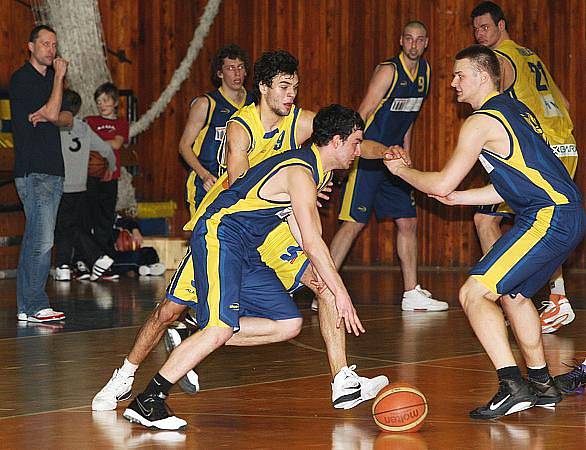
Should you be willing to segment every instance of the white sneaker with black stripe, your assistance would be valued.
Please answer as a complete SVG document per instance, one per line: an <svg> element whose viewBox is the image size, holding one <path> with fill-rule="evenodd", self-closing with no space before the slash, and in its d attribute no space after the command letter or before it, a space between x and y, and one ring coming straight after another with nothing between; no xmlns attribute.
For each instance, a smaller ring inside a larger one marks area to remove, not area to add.
<svg viewBox="0 0 586 450"><path fill-rule="evenodd" d="M108 255L104 255L96 260L92 268L92 272L90 278L91 281L95 281L104 276L112 265L114 261Z"/></svg>
<svg viewBox="0 0 586 450"><path fill-rule="evenodd" d="M359 376L355 373L356 365L348 367L343 367L336 375L332 384L332 400L334 408L341 409L349 409L367 400L374 398L383 388L389 384L388 378L383 375L375 377L371 379Z"/></svg>
<svg viewBox="0 0 586 450"><path fill-rule="evenodd" d="M117 406L118 401L127 399L131 396L132 386L135 376L126 374L119 369L116 369L108 383L94 396L92 403L92 410L97 411L115 410Z"/></svg>

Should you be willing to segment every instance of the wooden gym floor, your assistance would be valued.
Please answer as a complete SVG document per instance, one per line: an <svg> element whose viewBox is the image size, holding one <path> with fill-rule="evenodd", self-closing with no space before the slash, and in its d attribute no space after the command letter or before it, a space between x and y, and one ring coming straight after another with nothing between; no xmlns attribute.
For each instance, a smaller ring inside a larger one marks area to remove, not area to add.
<svg viewBox="0 0 586 450"><path fill-rule="evenodd" d="M371 401L347 411L332 409L330 381L316 313L309 311L310 297L304 292L297 297L305 318L303 331L294 341L255 348L223 348L198 367L202 391L192 397L175 388L168 402L177 415L189 421L185 432L154 432L129 423L121 416L126 401L115 412L91 412L91 400L123 360L141 323L164 292L166 278L124 278L116 282L48 282L53 307L66 312L69 319L62 325L40 325L17 323L15 316L15 280L0 280L0 449L160 448L375 449L485 449L581 449L586 448L586 400L583 394L568 397L554 410L535 408L494 422L471 421L467 411L489 400L497 389L496 377L457 302L457 291L466 274L458 271L422 271L421 281L437 298L447 300L452 308L446 313L406 313L400 311L401 277L397 270L347 270L343 273L367 332L363 337L347 339L349 360L363 376L387 375L393 381L405 381L418 387L427 396L431 411L421 432L409 434L379 433L370 415ZM554 374L567 370L561 363L586 355L586 282L583 273L569 273L565 282L577 315L575 322L555 334L544 336L548 360ZM166 358L161 344L136 374L135 391L140 391Z"/></svg>

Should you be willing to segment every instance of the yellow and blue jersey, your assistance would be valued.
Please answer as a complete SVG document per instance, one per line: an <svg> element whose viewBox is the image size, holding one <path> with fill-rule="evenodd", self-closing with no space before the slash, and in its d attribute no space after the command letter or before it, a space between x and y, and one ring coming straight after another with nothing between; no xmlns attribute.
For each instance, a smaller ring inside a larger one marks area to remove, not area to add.
<svg viewBox="0 0 586 450"><path fill-rule="evenodd" d="M302 143L298 142L296 130L301 109L294 105L289 114L285 116L277 128L268 132L264 130L256 105L252 103L239 110L228 122L234 122L243 127L250 137L250 145L248 151L249 166L252 167L270 157L288 150L298 148ZM228 178L225 168L225 156L220 149L221 172L224 172L206 195L201 203L204 208L217 197L219 193L228 187ZM192 230L195 223L196 210L192 210L190 220L183 228L187 231Z"/></svg>
<svg viewBox="0 0 586 450"><path fill-rule="evenodd" d="M224 138L227 121L236 111L243 107L252 103L254 99L252 94L248 91L241 104L236 104L228 98L220 87L218 90L204 94L203 98L208 99L208 106L204 123L193 144L192 149L199 161L205 169L215 176L219 176L220 172L220 149ZM187 200L193 212L205 194L202 181L197 175L195 171L191 171L186 185L187 193Z"/></svg>
<svg viewBox="0 0 586 450"><path fill-rule="evenodd" d="M501 123L508 135L510 146L509 153L503 157L483 147L479 159L487 171L496 190L516 213L514 226L499 239L481 260L471 269L470 274L494 294L514 296L520 294L528 298L536 293L567 258L570 253L582 240L586 226L586 217L582 204L582 196L563 165L548 145L538 121L532 112L522 103L504 94L495 95L487 99L481 108L473 113L492 117Z"/></svg>
<svg viewBox="0 0 586 450"><path fill-rule="evenodd" d="M191 243L197 301L194 305L199 327L214 326L239 328L239 318L243 316L265 317L277 321L301 316L276 272L265 264L257 249L272 231L277 229L292 212L291 201L278 201L265 198L261 195L262 188L280 171L292 166L304 166L311 174L319 190L330 180L329 173L324 172L319 152L315 146L309 146L297 151L278 154L254 166L242 177L235 181L229 189L223 191L207 206L198 210L199 216L192 235Z"/></svg>
<svg viewBox="0 0 586 450"><path fill-rule="evenodd" d="M251 168L244 176L235 181L229 189L223 191L211 202L199 209L196 215L196 226L194 230L194 236L201 234L209 234L222 227L246 240L248 245L255 248L262 244L270 231L275 228L291 214L291 203L266 199L260 195L261 188L280 171L287 167L298 166L307 168L311 173L318 189L323 188L330 178L329 173L324 173L318 150L315 146L309 146L294 152L285 152L274 156L265 160Z"/></svg>
<svg viewBox="0 0 586 450"><path fill-rule="evenodd" d="M424 59L420 59L415 74L412 74L406 65L403 53L382 63L379 65L393 65L395 69L393 78L390 86L374 112L367 120L364 134L365 138L379 142L387 146L394 145L403 145L403 140L406 133L419 114L423 101L429 92L431 67Z"/></svg>
<svg viewBox="0 0 586 450"><path fill-rule="evenodd" d="M539 122L531 111L522 103L503 94L491 96L474 114L483 114L498 120L506 130L510 141L510 151L506 158L483 148L479 159L489 174L492 183L497 191L510 206L517 215L551 206L582 202L582 197L579 190L560 161L555 155L545 139Z"/></svg>
<svg viewBox="0 0 586 450"><path fill-rule="evenodd" d="M559 156L577 156L576 149L576 142L572 134L573 124L562 95L544 63L532 50L521 46L511 40L505 40L494 50L497 54L508 61L512 66L515 78L513 83L506 93L525 104L536 116L549 143Z"/></svg>

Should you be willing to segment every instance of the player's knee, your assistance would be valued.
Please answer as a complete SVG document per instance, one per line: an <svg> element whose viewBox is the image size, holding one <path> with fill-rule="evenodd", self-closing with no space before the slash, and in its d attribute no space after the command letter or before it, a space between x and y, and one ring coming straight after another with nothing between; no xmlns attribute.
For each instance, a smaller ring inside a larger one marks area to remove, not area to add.
<svg viewBox="0 0 586 450"><path fill-rule="evenodd" d="M466 313L471 307L473 307L475 303L482 299L475 293L476 289L470 278L469 278L459 290L459 301L461 305Z"/></svg>
<svg viewBox="0 0 586 450"><path fill-rule="evenodd" d="M203 336L204 340L207 341L208 345L215 349L225 345L228 340L235 334L232 328L229 328L213 326L207 328L203 331L204 335Z"/></svg>
<svg viewBox="0 0 586 450"><path fill-rule="evenodd" d="M413 217L414 218L406 218L396 219L397 232L402 233L416 234L417 230L417 218Z"/></svg>
<svg viewBox="0 0 586 450"><path fill-rule="evenodd" d="M280 326L281 330L280 334L283 341L287 340L292 339L298 336L301 331L303 320L302 318L287 319L289 320L280 321Z"/></svg>
<svg viewBox="0 0 586 450"><path fill-rule="evenodd" d="M480 232L491 228L498 225L498 220L493 216L486 214L476 212L473 219L477 231Z"/></svg>

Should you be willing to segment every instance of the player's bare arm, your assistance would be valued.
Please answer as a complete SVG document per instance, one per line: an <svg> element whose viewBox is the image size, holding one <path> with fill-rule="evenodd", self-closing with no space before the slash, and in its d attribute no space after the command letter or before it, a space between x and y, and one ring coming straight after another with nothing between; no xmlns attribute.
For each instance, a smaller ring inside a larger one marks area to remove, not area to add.
<svg viewBox="0 0 586 450"><path fill-rule="evenodd" d="M482 205L490 205L500 203L504 201L502 197L498 193L492 184L490 184L483 187L471 189L463 191L454 191L444 197L431 194L429 196L449 206L464 205L469 205L473 206Z"/></svg>
<svg viewBox="0 0 586 450"><path fill-rule="evenodd" d="M313 131L313 120L316 113L308 110L302 109L298 119L296 130L296 136L297 142L299 146L303 145L311 136Z"/></svg>
<svg viewBox="0 0 586 450"><path fill-rule="evenodd" d="M356 336L365 331L360 321L347 291L335 267L327 246L321 237L321 222L316 204L317 196L315 184L308 170L300 167L291 167L284 170L286 174L286 183L284 187L291 200L293 212L299 231L305 252L322 279L335 296L338 313L337 327L341 326L343 320L348 333L353 332Z"/></svg>
<svg viewBox="0 0 586 450"><path fill-rule="evenodd" d="M402 178L418 190L430 194L445 197L455 190L474 165L483 147L493 141L494 137L490 136L491 128L495 128L496 120L484 115L471 115L464 123L461 129L457 145L451 157L440 172L422 172L408 167L402 159L385 160L385 164L392 173Z"/></svg>
<svg viewBox="0 0 586 450"><path fill-rule="evenodd" d="M229 185L233 185L234 181L244 174L249 168L248 151L251 145L249 133L237 122L228 122L226 129L225 143L226 147L226 161Z"/></svg>
<svg viewBox="0 0 586 450"><path fill-rule="evenodd" d="M365 95L358 109L358 112L366 123L367 121L374 112L384 97L385 94L390 87L395 74L395 66L392 64L378 65L375 69L372 77L370 81Z"/></svg>
<svg viewBox="0 0 586 450"><path fill-rule="evenodd" d="M184 160L189 166L202 179L204 188L207 192L215 182L217 177L209 172L199 161L192 148L193 144L204 125L209 106L209 101L207 97L198 97L193 103L190 109L187 121L179 143L179 152Z"/></svg>

